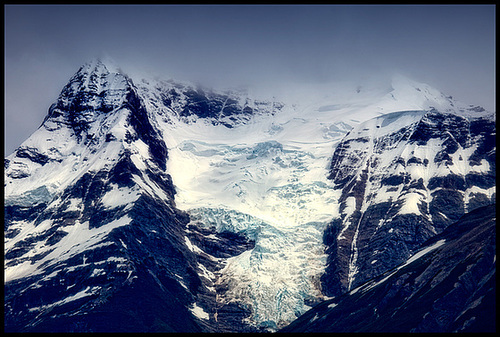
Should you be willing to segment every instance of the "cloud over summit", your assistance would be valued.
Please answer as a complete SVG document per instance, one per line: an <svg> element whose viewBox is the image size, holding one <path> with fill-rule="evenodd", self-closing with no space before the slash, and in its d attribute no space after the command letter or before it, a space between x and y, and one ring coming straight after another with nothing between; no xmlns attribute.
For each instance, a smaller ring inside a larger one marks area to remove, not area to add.
<svg viewBox="0 0 500 337"><path fill-rule="evenodd" d="M181 5L6 5L5 10L5 33L6 155L32 133L41 122L47 110L67 81L80 65L93 58L108 54L123 70L133 74L149 73L159 77L199 82L217 87L250 86L273 89L287 86L320 85L348 78L369 78L399 71L416 80L425 82L463 101L493 109L494 103L495 7L491 5L422 5L416 6L402 5Z"/></svg>

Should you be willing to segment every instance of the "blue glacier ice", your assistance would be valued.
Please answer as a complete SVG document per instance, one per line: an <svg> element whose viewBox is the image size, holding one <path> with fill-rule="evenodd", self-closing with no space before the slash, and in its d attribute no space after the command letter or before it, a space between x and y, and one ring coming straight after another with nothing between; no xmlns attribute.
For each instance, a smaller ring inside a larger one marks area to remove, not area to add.
<svg viewBox="0 0 500 337"><path fill-rule="evenodd" d="M228 231L244 235L255 242L254 248L239 255L228 259L227 264L221 272L221 278L218 282L229 284L229 290L221 300L226 301L236 299L249 306L252 312L252 317L250 323L273 331L284 325L289 323L309 309L311 304L322 298L320 288L319 279L324 269L326 258L322 241L322 234L326 223L320 222L311 222L296 226L285 227L269 223L254 216L230 209L202 207L190 210L191 220L202 226L215 227L218 232Z"/></svg>

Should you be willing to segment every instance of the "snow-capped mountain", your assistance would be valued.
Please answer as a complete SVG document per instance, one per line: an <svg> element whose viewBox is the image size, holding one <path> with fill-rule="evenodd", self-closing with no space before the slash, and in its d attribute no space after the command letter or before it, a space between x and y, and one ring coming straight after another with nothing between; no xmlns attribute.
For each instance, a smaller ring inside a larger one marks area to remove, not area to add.
<svg viewBox="0 0 500 337"><path fill-rule="evenodd" d="M167 157L167 147L152 125L131 81L122 75L109 72L103 64L96 62L84 65L65 87L56 103L52 105L42 126L6 160L5 251L5 331L146 331L168 327L173 330L199 331L199 327L190 318L188 305L194 302L189 288L201 282L194 269L196 261L178 248L184 246L187 216L175 208L174 189L169 176L164 173ZM167 312L178 312L179 316L173 319Z"/></svg>
<svg viewBox="0 0 500 337"><path fill-rule="evenodd" d="M390 84L331 86L328 92L302 94L284 100L238 91L218 91L180 82L130 78L118 70L95 60L81 67L62 91L39 129L5 160L5 313L6 331L277 331L329 296L337 296L403 262L427 239L437 234L461 215L477 207L494 202L495 176L495 119L479 107L464 105L428 86L397 76ZM378 258L369 258L374 251L381 252ZM443 202L452 197L456 204Z"/></svg>

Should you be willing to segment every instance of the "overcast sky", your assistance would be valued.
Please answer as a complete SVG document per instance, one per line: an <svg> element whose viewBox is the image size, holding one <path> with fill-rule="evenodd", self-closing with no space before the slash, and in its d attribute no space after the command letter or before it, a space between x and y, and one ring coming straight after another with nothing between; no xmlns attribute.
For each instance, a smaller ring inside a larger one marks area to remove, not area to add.
<svg viewBox="0 0 500 337"><path fill-rule="evenodd" d="M217 87L249 85L272 88L284 84L324 84L337 79L359 76L370 77L399 72L417 81L427 83L465 103L478 104L494 112L495 96L495 5L398 5L272 5L147 5L5 5L5 155L9 154L39 127L49 107L57 98L62 88L82 64L96 57L109 56L129 74L142 73L157 74L161 77L200 82Z"/></svg>

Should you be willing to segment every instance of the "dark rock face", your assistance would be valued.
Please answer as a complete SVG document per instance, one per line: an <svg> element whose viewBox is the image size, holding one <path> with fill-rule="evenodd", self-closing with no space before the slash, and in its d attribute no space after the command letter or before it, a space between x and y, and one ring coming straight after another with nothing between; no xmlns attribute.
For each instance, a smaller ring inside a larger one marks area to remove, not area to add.
<svg viewBox="0 0 500 337"><path fill-rule="evenodd" d="M168 108L184 122L189 124L198 118L203 119L214 125L222 125L226 127L231 128L236 125L245 123L249 121L251 117L261 114L273 115L279 112L283 107L283 103L278 102L256 101L245 99L243 101L237 92L215 92L211 90L184 84L163 81L156 84L155 93L149 92L146 94L153 110L161 106ZM157 112L161 116L163 112L159 109Z"/></svg>
<svg viewBox="0 0 500 337"><path fill-rule="evenodd" d="M125 94L131 87L127 78L123 75L110 73L103 63L96 61L82 66L63 89L57 101L50 107L49 112L43 124L46 128L53 129L57 129L65 125L70 126L74 131L77 138L85 143L90 142L95 135L89 132L91 128L91 124L102 114L106 115L115 110L125 103Z"/></svg>
<svg viewBox="0 0 500 337"><path fill-rule="evenodd" d="M207 97L207 94L201 89L195 90L189 89L183 93L188 97L188 105L182 110L181 115L188 116L194 114L202 118L217 118L220 113L225 116L230 115L246 113L251 113L252 109L248 107L242 109L238 107L237 101L226 96Z"/></svg>
<svg viewBox="0 0 500 337"><path fill-rule="evenodd" d="M135 90L130 90L127 95L127 100L126 98L127 105L132 112L129 116L129 122L130 124L136 132L136 136L131 138L129 141L140 139L144 141L144 143L148 145L150 154L163 172L166 168L167 150L166 145L159 134L152 126L148 117L147 112L136 93Z"/></svg>
<svg viewBox="0 0 500 337"><path fill-rule="evenodd" d="M448 332L496 332L496 275L495 260L496 218L495 204L478 208L465 215L422 245L419 250L420 257L412 259L406 263L375 278L345 294L319 304L285 328L279 332Z"/></svg>
<svg viewBox="0 0 500 337"><path fill-rule="evenodd" d="M337 147L333 156L329 178L341 192L339 209L340 217L332 221L325 233L324 242L327 246L328 261L326 271L322 278L324 293L329 296L337 296L398 265L406 259L426 240L440 232L467 212L495 202L495 146L493 140L495 136L495 121L487 118L467 119L463 117L434 111L427 113L410 111L393 113L368 122L351 132ZM404 126L390 128L391 124L410 116L415 121Z"/></svg>
<svg viewBox="0 0 500 337"><path fill-rule="evenodd" d="M240 254L247 250L251 249L255 246L254 242L239 234L228 232L217 232L214 227L208 228L197 222L191 222L186 229L187 237L195 249L195 253L197 261L202 268L214 277L209 277L206 272L202 272L201 283L199 289L198 297L201 301L205 312L209 315L209 319L204 321L206 332L257 332L258 329L247 324L243 323L244 319L248 319L252 312L237 302L221 302L220 300L228 290L228 285L220 282L220 270L224 268L226 259Z"/></svg>
<svg viewBox="0 0 500 337"><path fill-rule="evenodd" d="M32 161L38 163L42 165L44 165L50 160L48 156L38 152L38 150L34 148L19 148L16 152L16 156L22 158L27 158Z"/></svg>

